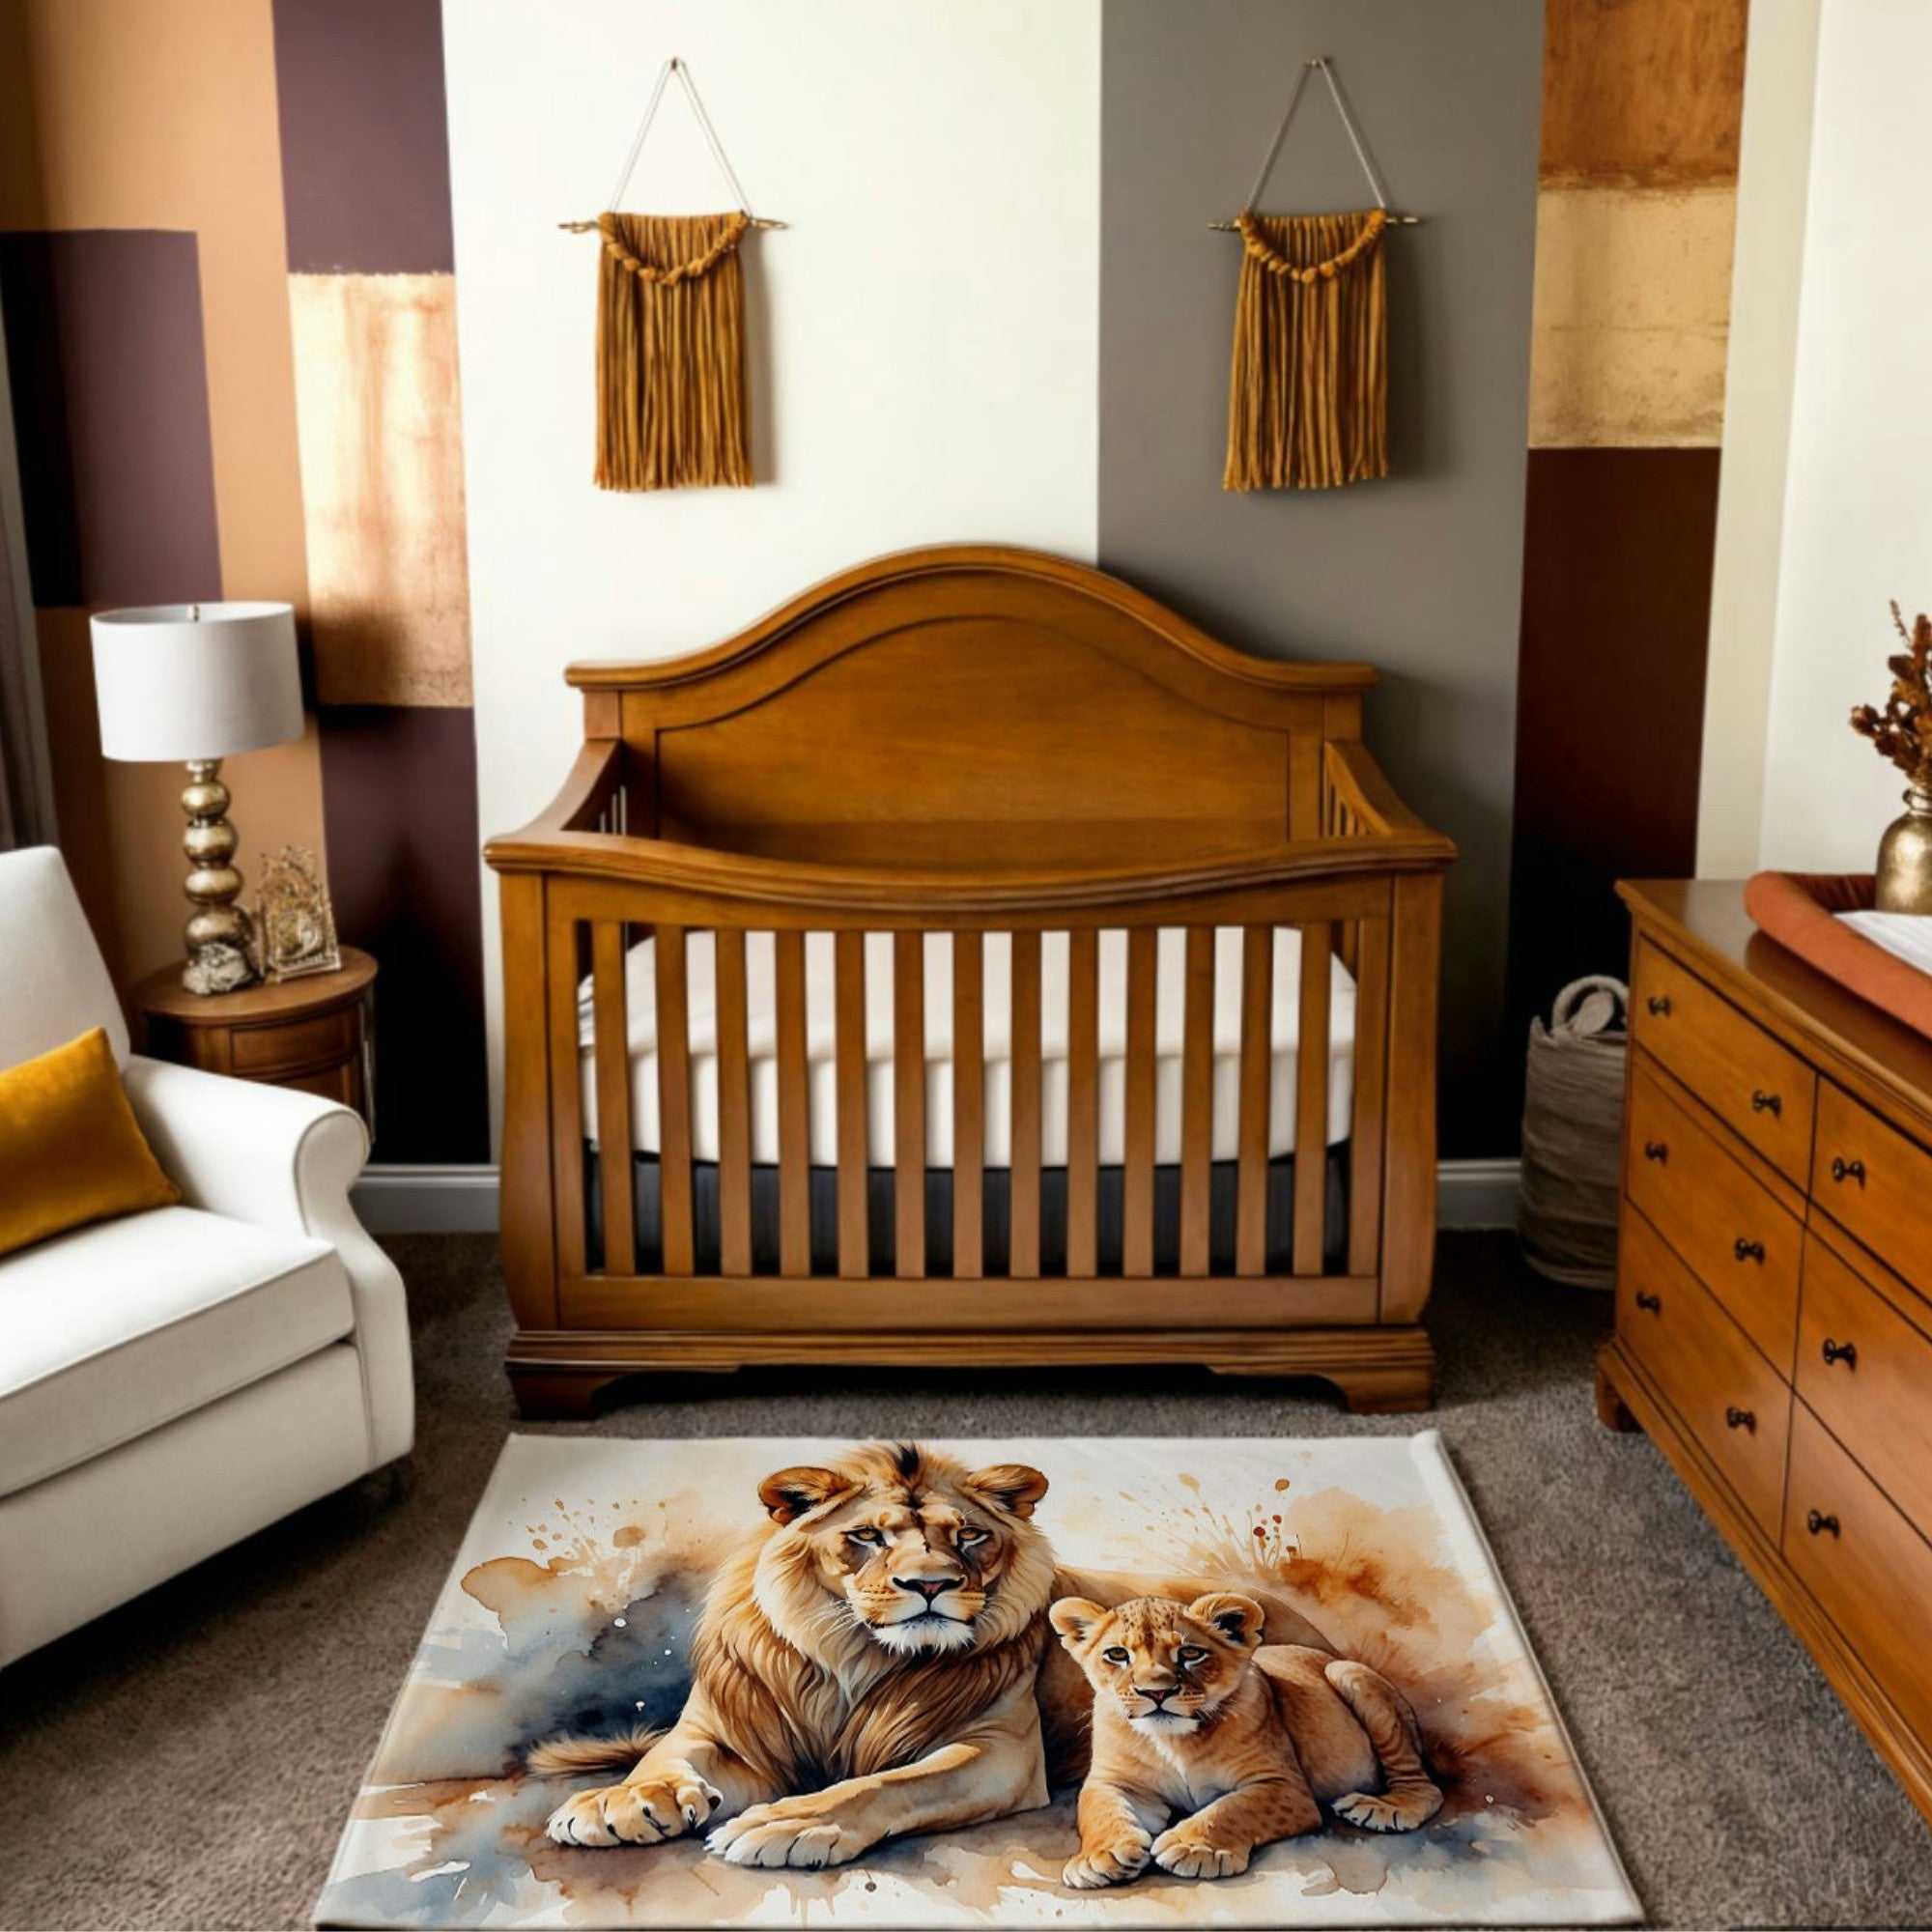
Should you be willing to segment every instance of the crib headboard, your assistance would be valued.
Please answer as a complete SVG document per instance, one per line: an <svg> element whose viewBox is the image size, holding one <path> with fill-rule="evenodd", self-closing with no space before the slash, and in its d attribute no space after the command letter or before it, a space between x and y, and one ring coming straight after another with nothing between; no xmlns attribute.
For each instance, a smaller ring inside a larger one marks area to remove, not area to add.
<svg viewBox="0 0 1932 1932"><path fill-rule="evenodd" d="M1321 743L1358 735L1360 696L1377 678L1368 666L1274 664L1231 649L1120 580L1046 554L998 547L945 547L891 554L832 579L719 646L655 664L578 664L568 677L585 696L587 736L625 740L631 831L780 856L847 863L1073 865L1132 849L1162 858L1250 848L1319 833Z"/></svg>

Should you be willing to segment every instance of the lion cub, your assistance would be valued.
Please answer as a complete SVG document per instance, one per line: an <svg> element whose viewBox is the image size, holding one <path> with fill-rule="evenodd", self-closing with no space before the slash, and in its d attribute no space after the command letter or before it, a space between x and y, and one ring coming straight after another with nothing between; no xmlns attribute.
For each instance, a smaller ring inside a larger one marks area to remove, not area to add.
<svg viewBox="0 0 1932 1932"><path fill-rule="evenodd" d="M1110 1611L1084 1598L1064 1598L1050 1606L1051 1623L1094 1688L1092 1764L1078 1802L1081 1852L1064 1868L1063 1883L1084 1889L1124 1882L1152 1861L1177 1876L1216 1878L1242 1872L1257 1847L1320 1828L1323 1802L1347 1821L1379 1832L1415 1829L1436 1813L1443 1796L1425 1769L1416 1719L1404 1697L1373 1668L1299 1645L1261 1646L1264 1611L1251 1598L1230 1593L1202 1596L1190 1604L1151 1597L1128 1601Z"/></svg>

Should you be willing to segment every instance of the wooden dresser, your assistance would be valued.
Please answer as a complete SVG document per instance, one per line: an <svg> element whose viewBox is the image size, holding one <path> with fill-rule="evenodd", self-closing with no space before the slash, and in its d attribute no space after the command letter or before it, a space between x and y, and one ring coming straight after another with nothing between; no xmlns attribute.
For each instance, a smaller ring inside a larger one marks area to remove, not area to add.
<svg viewBox="0 0 1932 1932"><path fill-rule="evenodd" d="M1615 1335L1600 1357L1599 1414L1613 1427L1641 1423L1799 1635L1922 1812L1932 1819L1932 1043L1843 991L1751 927L1737 883L1632 883L1619 889L1634 919L1632 1012Z"/></svg>

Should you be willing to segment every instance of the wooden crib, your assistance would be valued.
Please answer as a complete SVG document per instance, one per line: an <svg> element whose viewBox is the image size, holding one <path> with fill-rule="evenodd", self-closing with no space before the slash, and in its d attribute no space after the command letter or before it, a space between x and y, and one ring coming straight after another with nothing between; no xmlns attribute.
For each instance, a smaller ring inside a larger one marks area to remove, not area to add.
<svg viewBox="0 0 1932 1932"><path fill-rule="evenodd" d="M588 1413L601 1387L635 1373L830 1361L940 1366L1192 1363L1234 1374L1324 1377L1359 1410L1426 1406L1434 1359L1420 1318L1431 1288L1435 1228L1435 1041L1441 877L1455 848L1403 806L1358 741L1368 667L1268 663L1225 647L1124 582L1055 556L961 546L898 554L846 572L715 648L657 663L575 665L567 678L585 697L584 743L561 794L535 823L486 847L500 881L504 977L503 1259L517 1325L506 1363L526 1414ZM931 934L951 941L943 1122L930 1118L928 1055L895 1043L933 1036L926 987ZM1057 1147L1042 1144L1042 940L1066 970L1053 1061ZM815 1088L808 1044L807 940L830 966L837 1043ZM710 968L704 1125L716 1162L694 1157L693 960ZM890 1067L867 1062L867 938L889 954ZM991 1168L984 1044L995 953L1007 1093ZM752 1019L775 1038L775 1124L753 1117ZM1275 961L1298 952L1292 1077L1269 1037L1283 1011ZM1118 1162L1102 1160L1101 1038L1124 1042L1112 1081ZM752 1013L747 939L770 953L775 1012ZM1156 1090L1178 1099L1178 1162L1157 1160ZM1124 960L1124 1011L1102 1013L1102 944ZM1329 1022L1351 988L1353 1038L1342 1090ZM1215 1062L1217 999L1238 1002L1236 1037ZM631 1035L642 1024L656 1067L639 1094ZM775 1204L776 1236L753 1238L753 1197ZM882 1079L892 1121L884 1172L875 1142ZM1163 996L1179 1049L1157 1069ZM1336 1090L1349 1103L1347 1141L1330 1148ZM943 1125L947 1172L930 1166Z"/></svg>

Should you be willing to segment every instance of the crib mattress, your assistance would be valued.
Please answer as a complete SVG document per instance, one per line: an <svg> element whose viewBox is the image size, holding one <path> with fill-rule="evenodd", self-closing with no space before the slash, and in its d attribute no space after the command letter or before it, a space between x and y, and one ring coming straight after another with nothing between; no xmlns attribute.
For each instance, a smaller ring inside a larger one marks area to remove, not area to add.
<svg viewBox="0 0 1932 1932"><path fill-rule="evenodd" d="M835 974L833 935L811 932L806 946L810 1160L827 1168L837 1163ZM1011 946L1008 935L988 934L983 949L984 1164L1001 1170L1011 1165ZM747 938L751 1156L757 1163L779 1159L775 940L755 931ZM1098 1142L1101 1164L1120 1165L1124 1153L1127 944L1123 931L1099 934ZM688 940L688 1029L692 1077L692 1154L714 1161L719 1151L716 954L712 934L693 931ZM882 1168L895 1162L893 935L873 932L866 938L868 1161ZM1237 928L1216 931L1210 1158L1230 1161L1237 1156L1242 937ZM1068 942L1065 933L1046 933L1041 948L1041 1160L1050 1168L1067 1160ZM952 1166L952 1009L951 939L935 933L924 940L927 1166ZM1159 933L1156 980L1155 1159L1167 1164L1179 1160L1185 935L1165 928ZM634 1152L657 1153L660 1130L654 944L646 939L627 956L626 992ZM1299 1012L1300 936L1280 927L1274 949L1269 1155L1295 1151ZM1355 986L1339 959L1332 962L1326 1136L1332 1145L1348 1138L1351 1117ZM597 1142L593 1004L587 978L579 991L582 1089L586 1136Z"/></svg>

